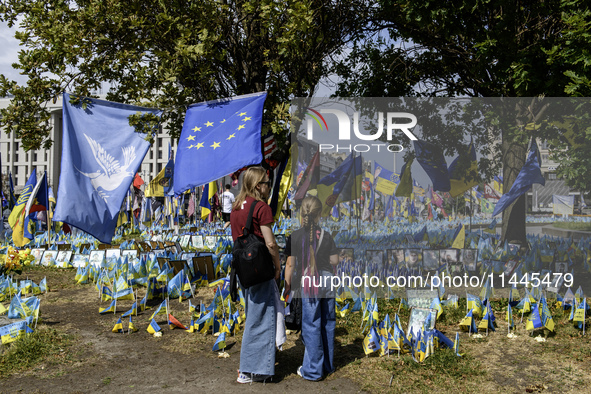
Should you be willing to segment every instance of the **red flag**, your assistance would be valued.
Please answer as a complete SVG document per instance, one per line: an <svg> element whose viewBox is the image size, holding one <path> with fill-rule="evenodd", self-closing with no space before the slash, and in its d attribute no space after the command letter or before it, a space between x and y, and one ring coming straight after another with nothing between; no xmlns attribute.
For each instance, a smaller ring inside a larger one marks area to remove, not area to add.
<svg viewBox="0 0 591 394"><path fill-rule="evenodd" d="M170 328L173 329L174 327L175 326L182 329L187 330L187 328L174 317L170 314L168 316L168 323Z"/></svg>
<svg viewBox="0 0 591 394"><path fill-rule="evenodd" d="M140 174L136 173L133 183L133 185L134 187L139 189L141 186L142 185L145 183L139 175Z"/></svg>

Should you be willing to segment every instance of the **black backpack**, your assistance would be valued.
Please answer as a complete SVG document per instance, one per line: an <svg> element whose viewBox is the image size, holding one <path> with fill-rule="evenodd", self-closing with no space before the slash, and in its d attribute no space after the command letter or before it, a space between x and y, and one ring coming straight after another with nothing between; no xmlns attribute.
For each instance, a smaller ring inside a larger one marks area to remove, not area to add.
<svg viewBox="0 0 591 394"><path fill-rule="evenodd" d="M258 201L254 201L251 205L246 225L242 230L242 235L238 237L234 243L233 250L232 276L237 276L242 287L247 288L252 286L269 280L275 277L275 270L272 257L263 239L255 235L252 231L252 216ZM231 289L237 288L232 282L232 277L231 280Z"/></svg>

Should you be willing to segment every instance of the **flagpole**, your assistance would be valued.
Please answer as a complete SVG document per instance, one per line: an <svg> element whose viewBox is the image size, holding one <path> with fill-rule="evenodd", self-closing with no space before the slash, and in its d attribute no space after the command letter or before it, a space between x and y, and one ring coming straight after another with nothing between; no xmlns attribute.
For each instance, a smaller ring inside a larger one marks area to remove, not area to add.
<svg viewBox="0 0 591 394"><path fill-rule="evenodd" d="M356 168L356 155L354 151L353 156L353 169L355 185L355 192L356 194L358 189L357 187ZM359 215L358 213L356 217L357 227L357 237L359 237ZM362 167L362 171L363 169L363 159L361 153L360 155ZM357 198L357 193L356 196Z"/></svg>
<svg viewBox="0 0 591 394"><path fill-rule="evenodd" d="M472 193L472 189L469 190L470 194L470 215L469 230L471 233L472 229L472 224L473 206Z"/></svg>

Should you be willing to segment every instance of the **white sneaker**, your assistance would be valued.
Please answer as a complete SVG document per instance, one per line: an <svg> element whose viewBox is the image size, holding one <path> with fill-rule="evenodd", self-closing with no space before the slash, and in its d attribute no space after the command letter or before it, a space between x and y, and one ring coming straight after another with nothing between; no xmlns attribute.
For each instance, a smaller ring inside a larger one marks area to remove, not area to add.
<svg viewBox="0 0 591 394"><path fill-rule="evenodd" d="M237 382L242 384L251 383L253 381L250 375L247 375L239 372L237 380Z"/></svg>
<svg viewBox="0 0 591 394"><path fill-rule="evenodd" d="M272 375L247 374L239 372L237 380L238 383L244 384L256 382L265 382L268 380L272 380Z"/></svg>

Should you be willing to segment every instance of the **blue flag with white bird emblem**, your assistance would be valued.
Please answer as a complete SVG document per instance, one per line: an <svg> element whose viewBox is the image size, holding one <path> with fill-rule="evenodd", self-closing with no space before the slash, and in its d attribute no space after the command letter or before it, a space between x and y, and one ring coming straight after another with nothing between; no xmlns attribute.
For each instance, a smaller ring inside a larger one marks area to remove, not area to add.
<svg viewBox="0 0 591 394"><path fill-rule="evenodd" d="M83 97L78 104L70 104L70 94L63 93L63 138L61 168L56 208L53 220L67 223L85 231L105 243L110 243L114 233L120 209L134 176L150 146L145 134L138 133L129 123L129 116L141 113L150 113L160 116L161 110L140 107Z"/></svg>
<svg viewBox="0 0 591 394"><path fill-rule="evenodd" d="M256 93L200 103L191 105L187 110L179 142L174 171L174 194L179 194L189 189L203 185L228 175L246 166L261 163L262 159L261 142L261 128L264 102L267 96L266 92Z"/></svg>

